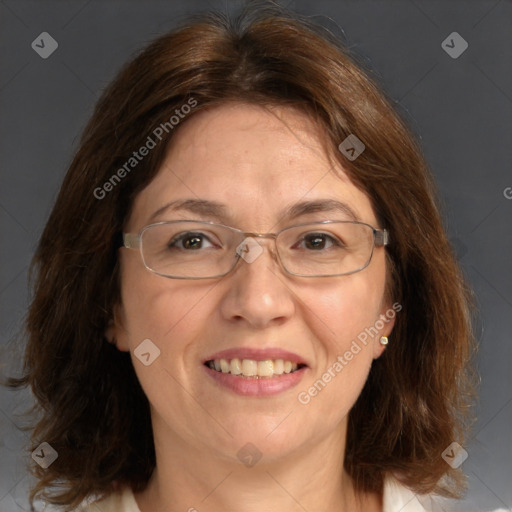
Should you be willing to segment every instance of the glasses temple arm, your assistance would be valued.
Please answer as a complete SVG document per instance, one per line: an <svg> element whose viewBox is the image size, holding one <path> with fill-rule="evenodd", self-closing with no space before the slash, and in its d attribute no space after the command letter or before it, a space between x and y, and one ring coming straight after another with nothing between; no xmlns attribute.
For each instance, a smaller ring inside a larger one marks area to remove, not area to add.
<svg viewBox="0 0 512 512"><path fill-rule="evenodd" d="M122 246L129 249L134 249L139 248L140 244L140 238L138 234L127 233L123 233L122 236L122 242L123 240Z"/></svg>
<svg viewBox="0 0 512 512"><path fill-rule="evenodd" d="M376 230L374 231L375 235L375 244L378 246L383 246L388 245L389 241L389 232L385 229L383 230Z"/></svg>

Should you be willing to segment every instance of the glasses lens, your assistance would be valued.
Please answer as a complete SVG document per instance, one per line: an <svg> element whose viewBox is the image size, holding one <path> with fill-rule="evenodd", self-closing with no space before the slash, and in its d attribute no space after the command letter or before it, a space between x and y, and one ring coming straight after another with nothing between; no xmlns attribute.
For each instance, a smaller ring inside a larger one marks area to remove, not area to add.
<svg viewBox="0 0 512 512"><path fill-rule="evenodd" d="M330 223L311 224L289 228L281 232L277 240L279 254L283 265L288 272L299 275L308 276L322 276L348 274L361 270L368 265L373 251L374 239L373 229L368 225L349 222L334 222Z"/></svg>
<svg viewBox="0 0 512 512"><path fill-rule="evenodd" d="M224 274L230 270L236 263L237 234L225 227L213 224L189 221L155 224L147 227L143 230L141 239L142 255L146 267L159 274L170 277L197 278L213 277Z"/></svg>
<svg viewBox="0 0 512 512"><path fill-rule="evenodd" d="M141 250L144 263L148 269L163 276L179 278L212 278L227 274L235 265L239 257L236 251L243 239L243 235L226 227L205 222L186 221L152 224L143 230L141 238ZM315 223L291 227L281 231L276 240L278 252L283 266L289 273L305 276L330 276L348 274L361 270L369 264L374 246L374 229L367 225L351 222L334 221L325 223Z"/></svg>

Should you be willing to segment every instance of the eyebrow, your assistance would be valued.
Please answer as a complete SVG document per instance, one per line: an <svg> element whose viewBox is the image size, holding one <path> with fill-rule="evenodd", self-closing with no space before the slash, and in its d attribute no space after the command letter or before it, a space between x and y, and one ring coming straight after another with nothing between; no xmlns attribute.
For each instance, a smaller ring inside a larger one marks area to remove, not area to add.
<svg viewBox="0 0 512 512"><path fill-rule="evenodd" d="M190 198L170 201L152 214L149 220L151 222L164 213L180 211L186 211L197 215L204 218L205 217L211 218L221 223L228 224L230 216L228 207L225 205L216 201ZM323 213L340 213L348 217L354 221L360 221L359 217L351 207L345 203L334 199L317 199L319 200L304 201L294 204L285 209L281 215L282 221L286 221L310 214L322 212Z"/></svg>

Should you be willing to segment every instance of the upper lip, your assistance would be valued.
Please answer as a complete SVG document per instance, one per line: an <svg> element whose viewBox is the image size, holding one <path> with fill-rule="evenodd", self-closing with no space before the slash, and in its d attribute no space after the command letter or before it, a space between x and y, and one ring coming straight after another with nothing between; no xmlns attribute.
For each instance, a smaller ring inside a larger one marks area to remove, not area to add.
<svg viewBox="0 0 512 512"><path fill-rule="evenodd" d="M281 359L289 361L293 363L302 364L307 366L307 362L300 356L292 352L279 348L268 348L264 349L254 348L245 348L241 347L223 350L215 353L203 360L203 364L209 361L214 360L225 359L229 360L237 358L240 359L250 359L258 361Z"/></svg>

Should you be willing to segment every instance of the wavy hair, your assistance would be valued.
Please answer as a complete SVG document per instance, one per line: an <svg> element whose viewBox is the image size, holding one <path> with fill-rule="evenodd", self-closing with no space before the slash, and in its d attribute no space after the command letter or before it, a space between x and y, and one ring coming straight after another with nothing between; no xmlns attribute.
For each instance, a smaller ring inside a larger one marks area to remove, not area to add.
<svg viewBox="0 0 512 512"><path fill-rule="evenodd" d="M156 463L148 402L135 375L129 355L106 341L104 333L121 294L118 258L119 236L136 195L153 179L164 157L167 144L179 126L165 133L165 138L120 181L109 181L154 131L193 98L198 104L181 124L197 112L231 101L267 106L288 106L306 113L317 122L330 158L342 165L352 182L369 196L379 223L391 232L391 242L387 247L388 297L404 306L397 318L389 348L372 366L368 379L349 416L345 466L359 491L381 491L385 474L392 473L416 493L436 492L455 497L463 487L460 471L449 467L440 455L454 439L462 445L472 416L467 413L475 395L470 364L474 345L471 324L471 296L446 235L431 174L415 139L384 93L357 61L328 31L282 9L269 5L246 9L234 19L213 12L193 19L154 41L126 64L102 95L86 127L37 248L31 268L33 295L26 323L27 343L22 377L10 379L10 386L31 386L41 412L32 432L33 448L45 440L60 454L48 469L34 468L38 481L31 495L71 509L88 495L106 495L127 484L135 491L144 489ZM348 161L336 147L351 133L365 143L366 150L354 161Z"/></svg>

